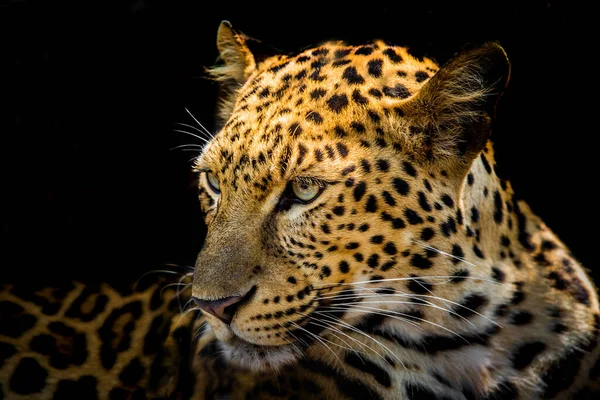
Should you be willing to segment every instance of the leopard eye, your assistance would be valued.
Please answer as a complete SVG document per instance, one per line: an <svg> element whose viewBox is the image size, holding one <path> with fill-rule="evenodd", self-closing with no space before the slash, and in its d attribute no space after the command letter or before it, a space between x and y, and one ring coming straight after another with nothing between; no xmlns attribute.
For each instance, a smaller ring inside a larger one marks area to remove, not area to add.
<svg viewBox="0 0 600 400"><path fill-rule="evenodd" d="M297 181L292 182L292 191L295 196L300 200L305 202L309 202L315 198L319 195L321 191L321 187L317 184L313 182Z"/></svg>
<svg viewBox="0 0 600 400"><path fill-rule="evenodd" d="M217 194L221 193L220 192L220 186L219 181L216 177L212 172L208 171L207 173L206 171L206 179L208 183L208 186Z"/></svg>

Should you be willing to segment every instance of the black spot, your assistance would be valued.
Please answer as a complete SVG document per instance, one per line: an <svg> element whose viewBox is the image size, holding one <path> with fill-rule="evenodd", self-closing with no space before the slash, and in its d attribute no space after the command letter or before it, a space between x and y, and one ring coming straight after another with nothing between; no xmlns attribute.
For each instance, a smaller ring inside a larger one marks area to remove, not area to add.
<svg viewBox="0 0 600 400"><path fill-rule="evenodd" d="M339 268L340 272L344 273L348 273L349 271L349 266L348 262L344 261L341 261L339 264Z"/></svg>
<svg viewBox="0 0 600 400"><path fill-rule="evenodd" d="M504 282L505 278L505 273L500 269L496 267L492 267L492 277L495 281L500 282Z"/></svg>
<svg viewBox="0 0 600 400"><path fill-rule="evenodd" d="M326 95L326 91L323 89L319 88L314 90L310 93L310 97L315 100L323 97Z"/></svg>
<svg viewBox="0 0 600 400"><path fill-rule="evenodd" d="M450 196L446 194L444 194L441 199L444 204L449 207L453 207L454 206L454 202Z"/></svg>
<svg viewBox="0 0 600 400"><path fill-rule="evenodd" d="M521 370L525 368L530 365L534 358L544 351L546 349L546 345L542 342L538 341L533 341L522 344L516 347L511 358L512 364L514 369Z"/></svg>
<svg viewBox="0 0 600 400"><path fill-rule="evenodd" d="M471 210L471 219L473 223L475 223L479 221L479 213L477 208L476 207L472 207Z"/></svg>
<svg viewBox="0 0 600 400"><path fill-rule="evenodd" d="M397 254L397 250L395 245L391 242L389 242L384 246L383 250L386 254L390 255L394 255Z"/></svg>
<svg viewBox="0 0 600 400"><path fill-rule="evenodd" d="M420 224L424 222L417 212L411 209L405 207L404 214L409 223L412 225Z"/></svg>
<svg viewBox="0 0 600 400"><path fill-rule="evenodd" d="M328 54L329 52L330 51L326 48L320 48L318 49L313 51L312 54L314 56L324 56Z"/></svg>
<svg viewBox="0 0 600 400"><path fill-rule="evenodd" d="M381 271L385 272L386 271L392 268L397 264L395 260L394 262L393 260L385 263L380 267Z"/></svg>
<svg viewBox="0 0 600 400"><path fill-rule="evenodd" d="M590 305L590 295L586 288L584 287L582 281L576 277L573 277L570 284L571 288L570 291L572 295L576 300L585 305L589 307Z"/></svg>
<svg viewBox="0 0 600 400"><path fill-rule="evenodd" d="M269 71L269 72L276 73L287 66L289 64L289 60L288 62L284 62L278 65L276 65L270 68Z"/></svg>
<svg viewBox="0 0 600 400"><path fill-rule="evenodd" d="M375 268L379 266L379 255L377 254L372 254L367 260L368 267Z"/></svg>
<svg viewBox="0 0 600 400"><path fill-rule="evenodd" d="M348 99L346 95L344 94L339 95L335 94L337 95L332 95L327 101L329 108L333 111L337 113L339 113L345 108L348 106Z"/></svg>
<svg viewBox="0 0 600 400"><path fill-rule="evenodd" d="M548 275L548 279L552 280L552 287L553 287L559 290L564 290L568 288L569 282L563 275L557 272L553 271Z"/></svg>
<svg viewBox="0 0 600 400"><path fill-rule="evenodd" d="M318 125L319 125L323 122L323 118L322 117L318 112L314 111L310 111L310 112L306 114L306 120L314 123Z"/></svg>
<svg viewBox="0 0 600 400"><path fill-rule="evenodd" d="M417 176L417 172L416 170L410 162L406 161L405 161L402 163L403 169L409 176L415 177Z"/></svg>
<svg viewBox="0 0 600 400"><path fill-rule="evenodd" d="M414 275L409 275L410 279L407 284L407 288L413 292L419 294L425 294L430 292L433 288L433 286L425 281Z"/></svg>
<svg viewBox="0 0 600 400"><path fill-rule="evenodd" d="M356 202L360 201L366 192L366 183L364 182L359 182L355 187L353 191L353 196Z"/></svg>
<svg viewBox="0 0 600 400"><path fill-rule="evenodd" d="M484 167L488 174L491 174L492 172L491 166L490 165L484 154L482 153L480 156L480 158Z"/></svg>
<svg viewBox="0 0 600 400"><path fill-rule="evenodd" d="M432 228L428 227L422 230L420 236L421 240L426 241L430 240L435 234L434 230Z"/></svg>
<svg viewBox="0 0 600 400"><path fill-rule="evenodd" d="M349 154L349 151L346 145L342 144L344 143L337 142L336 145L337 150L341 157L344 158Z"/></svg>
<svg viewBox="0 0 600 400"><path fill-rule="evenodd" d="M343 206L337 206L333 208L332 212L336 215L340 216L344 215L345 209Z"/></svg>
<svg viewBox="0 0 600 400"><path fill-rule="evenodd" d="M343 73L343 78L350 84L363 84L366 80L359 74L354 66L350 66L345 69Z"/></svg>
<svg viewBox="0 0 600 400"><path fill-rule="evenodd" d="M416 71L415 74L415 78L418 83L420 83L424 81L429 78L429 74L427 72L423 71Z"/></svg>
<svg viewBox="0 0 600 400"><path fill-rule="evenodd" d="M387 56L393 64L394 63L401 63L402 61L402 57L396 53L396 51L392 48L387 48L387 49L383 51L383 54Z"/></svg>
<svg viewBox="0 0 600 400"><path fill-rule="evenodd" d="M453 259L453 263L456 264L462 261L463 258L464 260L464 253L462 249L458 244L454 244L452 248L452 254L455 258Z"/></svg>
<svg viewBox="0 0 600 400"><path fill-rule="evenodd" d="M299 123L295 122L289 126L288 131L291 137L298 137L302 132L303 130Z"/></svg>
<svg viewBox="0 0 600 400"><path fill-rule="evenodd" d="M350 250L355 249L359 247L359 243L355 242L349 242L345 247L345 248Z"/></svg>
<svg viewBox="0 0 600 400"><path fill-rule="evenodd" d="M453 312L452 316L456 318L465 317L463 318L468 318L472 316L488 303L488 299L481 294L475 293L471 293L464 297L461 302L457 305L452 307Z"/></svg>
<svg viewBox="0 0 600 400"><path fill-rule="evenodd" d="M358 356L358 353L352 352L348 352L345 357L345 362L351 366L365 373L370 375L380 384L385 387L391 387L391 378L388 372L376 364L368 360L367 358Z"/></svg>
<svg viewBox="0 0 600 400"><path fill-rule="evenodd" d="M495 191L494 196L494 205L495 209L494 214L494 218L495 222L499 224L502 223L503 217L503 205L502 198L499 192L500 191Z"/></svg>
<svg viewBox="0 0 600 400"><path fill-rule="evenodd" d="M511 313L509 322L514 325L524 325L529 323L533 320L533 316L530 312L522 310L521 310Z"/></svg>
<svg viewBox="0 0 600 400"><path fill-rule="evenodd" d="M359 104L363 105L368 104L369 100L361 94L359 90L357 89L356 88L353 92L352 97L353 101Z"/></svg>
<svg viewBox="0 0 600 400"><path fill-rule="evenodd" d="M568 330L567 326L562 323L558 322L552 326L551 331L559 334L564 332Z"/></svg>
<svg viewBox="0 0 600 400"><path fill-rule="evenodd" d="M98 398L97 387L97 379L92 376L86 375L77 380L63 379L58 382L57 388L52 398L53 400L88 399L93 400Z"/></svg>
<svg viewBox="0 0 600 400"><path fill-rule="evenodd" d="M419 254L413 254L411 258L410 263L411 265L420 269L428 269L430 268L434 265L431 261Z"/></svg>
<svg viewBox="0 0 600 400"><path fill-rule="evenodd" d="M405 86L400 83L397 83L394 87L390 87L386 86L383 87L383 92L386 96L394 98L402 98L402 99L410 97L411 93L410 92Z"/></svg>
<svg viewBox="0 0 600 400"><path fill-rule="evenodd" d="M344 57L349 54L351 50L349 49L337 49L334 53L334 57L335 59L339 59Z"/></svg>
<svg viewBox="0 0 600 400"><path fill-rule="evenodd" d="M425 211L428 212L432 211L431 205L430 205L424 192L420 191L418 193L418 199L420 207Z"/></svg>
<svg viewBox="0 0 600 400"><path fill-rule="evenodd" d="M368 92L371 96L375 97L378 99L380 99L383 95L381 91L375 88L370 88Z"/></svg>
<svg viewBox="0 0 600 400"><path fill-rule="evenodd" d="M370 242L374 244L381 244L383 242L384 238L382 235L375 235L370 238Z"/></svg>
<svg viewBox="0 0 600 400"><path fill-rule="evenodd" d="M472 186L474 182L474 178L472 174L473 173L469 173L467 176L467 182L469 186Z"/></svg>
<svg viewBox="0 0 600 400"><path fill-rule="evenodd" d="M343 170L342 168L341 175L344 176L345 176L355 171L356 169L357 168L353 165L346 167Z"/></svg>
<svg viewBox="0 0 600 400"><path fill-rule="evenodd" d="M394 178L392 182L393 185L395 190L400 194L404 196L405 196L409 193L410 187L408 183L404 180L400 178Z"/></svg>
<svg viewBox="0 0 600 400"><path fill-rule="evenodd" d="M373 195L369 195L365 207L365 211L373 213L377 211L378 208L377 201L376 197Z"/></svg>
<svg viewBox="0 0 600 400"><path fill-rule="evenodd" d="M369 61L367 65L368 71L369 74L374 77L377 78L381 77L382 73L382 70L383 60L379 59L374 59Z"/></svg>
<svg viewBox="0 0 600 400"><path fill-rule="evenodd" d="M473 245L473 251L474 253L478 258L485 259L485 257L484 255L477 245Z"/></svg>
<svg viewBox="0 0 600 400"><path fill-rule="evenodd" d="M525 298L525 295L523 291L519 288L514 292L512 297L511 300L511 304L513 305L517 305L521 303Z"/></svg>
<svg viewBox="0 0 600 400"><path fill-rule="evenodd" d="M343 138L347 136L347 134L344 129L339 126L337 126L334 128L334 132L338 138Z"/></svg>
<svg viewBox="0 0 600 400"><path fill-rule="evenodd" d="M387 172L389 169L389 163L387 160L381 159L377 159L376 162L377 169L382 172Z"/></svg>
<svg viewBox="0 0 600 400"><path fill-rule="evenodd" d="M333 68L334 67L337 67L349 64L350 62L351 64L351 60L345 59L340 59L342 60L337 60L332 63Z"/></svg>
<svg viewBox="0 0 600 400"><path fill-rule="evenodd" d="M18 394L25 395L41 392L44 389L48 375L47 371L33 358L29 357L24 357L19 363L15 369L10 379L10 390Z"/></svg>
<svg viewBox="0 0 600 400"><path fill-rule="evenodd" d="M396 205L396 201L392 195L389 192L385 191L381 193L385 203L391 206L395 206Z"/></svg>
<svg viewBox="0 0 600 400"><path fill-rule="evenodd" d="M350 126L355 132L360 133L364 133L366 130L365 126L361 123L354 121L350 124Z"/></svg>

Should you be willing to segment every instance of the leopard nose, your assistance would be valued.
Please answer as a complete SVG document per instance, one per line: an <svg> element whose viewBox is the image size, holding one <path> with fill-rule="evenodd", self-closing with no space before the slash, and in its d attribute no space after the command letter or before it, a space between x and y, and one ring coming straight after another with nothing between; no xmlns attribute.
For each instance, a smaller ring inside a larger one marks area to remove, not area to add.
<svg viewBox="0 0 600 400"><path fill-rule="evenodd" d="M225 298L214 300L203 300L196 297L192 298L201 310L214 316L229 326L237 309L241 302L246 296L231 296Z"/></svg>

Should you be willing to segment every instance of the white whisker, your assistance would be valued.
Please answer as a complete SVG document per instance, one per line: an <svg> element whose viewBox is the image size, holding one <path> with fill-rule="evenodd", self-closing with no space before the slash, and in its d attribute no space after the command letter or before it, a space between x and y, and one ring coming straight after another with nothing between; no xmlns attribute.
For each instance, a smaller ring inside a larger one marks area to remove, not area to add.
<svg viewBox="0 0 600 400"><path fill-rule="evenodd" d="M468 279L485 281L486 282L493 283L498 285L502 285L502 283L490 279L478 277L473 277L469 276L465 277L434 275L435 276L420 276L416 277L394 278L388 278L373 280L369 280L345 283L325 283L321 284L317 283L313 284L313 286L327 286L332 287L349 286L362 284L377 283L386 282L403 281L416 280L439 279L444 279L444 281L440 283L439 282L436 284L441 284L450 282L456 279L466 280ZM322 290L327 288L315 288L318 290Z"/></svg>
<svg viewBox="0 0 600 400"><path fill-rule="evenodd" d="M300 329L304 331L315 338L318 341L327 349L331 352L340 363L340 364L345 370L344 365L338 356L324 341L326 341L332 344L343 348L343 346L337 344L329 341L311 332L294 322L290 320L289 322L293 325Z"/></svg>
<svg viewBox="0 0 600 400"><path fill-rule="evenodd" d="M385 315L382 313L388 313L393 315L387 315L388 317L398 319L408 323L402 316L411 318L411 319L420 321L434 326L444 330L452 334L457 336L462 339L467 343L470 343L466 339L456 332L452 331L452 330L441 325L425 319L416 317L410 315L395 311L387 310L382 310L375 307L361 306L352 303L348 305L356 308L376 311L381 315ZM397 314L401 317L396 317Z"/></svg>
<svg viewBox="0 0 600 400"><path fill-rule="evenodd" d="M206 133L211 137L209 138L214 138L214 136L199 122L187 108L185 108L186 111L194 120L204 131Z"/></svg>
<svg viewBox="0 0 600 400"><path fill-rule="evenodd" d="M193 133L177 129L174 129L173 131L182 133L187 134L196 138L204 142L204 143L208 143L210 142L206 139Z"/></svg>

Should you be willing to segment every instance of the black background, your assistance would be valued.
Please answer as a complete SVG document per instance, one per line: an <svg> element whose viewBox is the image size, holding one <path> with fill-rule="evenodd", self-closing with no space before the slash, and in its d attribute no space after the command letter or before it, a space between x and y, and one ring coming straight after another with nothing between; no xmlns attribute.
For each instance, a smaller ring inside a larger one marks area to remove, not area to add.
<svg viewBox="0 0 600 400"><path fill-rule="evenodd" d="M173 131L176 122L191 123L186 107L209 129L213 126L216 86L204 78L204 67L214 64L217 56L215 37L219 21L229 19L236 28L283 51L293 51L330 39L343 39L353 43L378 38L409 47L418 56L427 55L442 63L465 44L498 39L513 61L512 81L498 109L500 121L494 134L502 175L511 178L516 189L573 250L589 269L595 268L597 213L593 194L596 169L592 119L597 118L584 98L592 89L586 81L592 73L582 52L592 45L593 36L584 33L583 11L566 2L490 2L466 3L446 2L339 2L335 5L290 1L270 4L221 2L135 1L110 10L106 2L13 1L0 7L2 33L0 90L3 101L1 120L1 280L67 278L99 280L134 279L147 270L160 269L162 263L192 265L204 234L191 167L193 153L169 149L175 146L194 142L193 138Z"/></svg>

